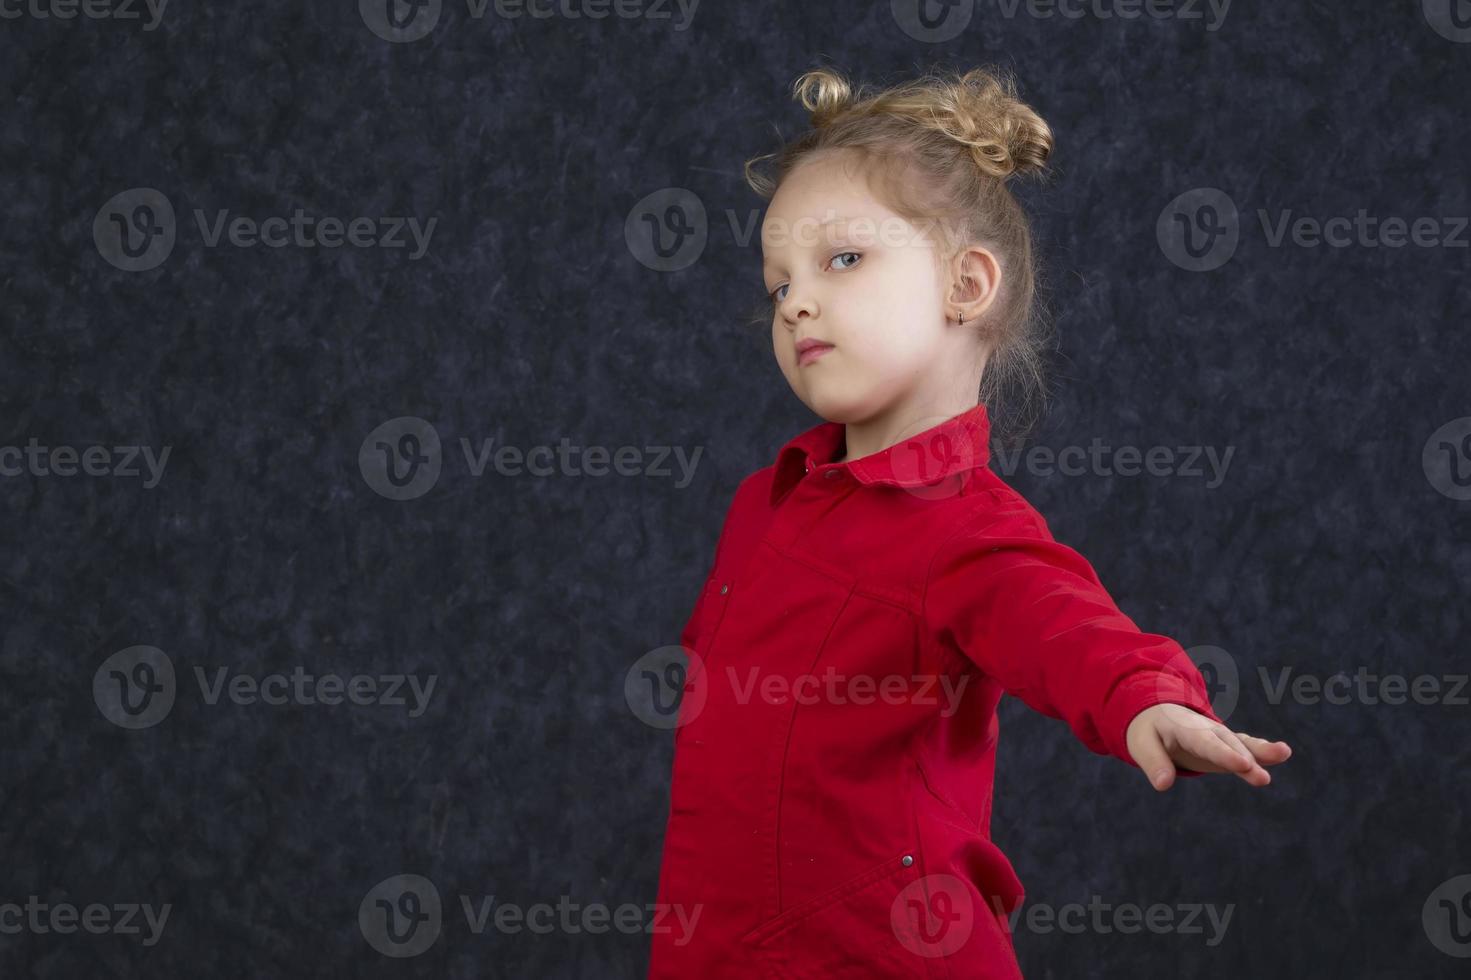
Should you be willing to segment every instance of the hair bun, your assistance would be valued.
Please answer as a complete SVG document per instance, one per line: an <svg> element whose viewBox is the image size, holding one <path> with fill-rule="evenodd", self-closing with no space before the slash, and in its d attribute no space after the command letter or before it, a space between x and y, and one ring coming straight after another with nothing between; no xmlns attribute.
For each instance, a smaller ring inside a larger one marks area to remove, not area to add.
<svg viewBox="0 0 1471 980"><path fill-rule="evenodd" d="M1013 78L1003 69L974 68L962 74L932 70L918 78L873 94L851 84L841 73L828 67L806 71L794 82L793 93L808 112L812 128L821 130L846 114L900 118L921 129L941 133L967 147L978 168L987 175L1002 179L1043 168L1054 147L1053 134L1044 120L1018 96Z"/></svg>
<svg viewBox="0 0 1471 980"><path fill-rule="evenodd" d="M987 174L1002 179L1018 174L1042 170L1055 146L1051 129L1037 113L1017 96L1014 84L1009 76L975 68L941 90L934 123L937 128L968 146L977 165Z"/></svg>

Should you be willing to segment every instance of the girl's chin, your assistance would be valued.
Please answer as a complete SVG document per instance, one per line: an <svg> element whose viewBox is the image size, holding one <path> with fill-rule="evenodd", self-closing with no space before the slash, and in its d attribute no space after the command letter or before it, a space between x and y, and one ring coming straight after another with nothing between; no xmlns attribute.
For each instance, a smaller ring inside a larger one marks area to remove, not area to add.
<svg viewBox="0 0 1471 980"><path fill-rule="evenodd" d="M868 414L868 400L856 393L840 392L825 389L825 386L817 386L807 385L799 395L804 404L816 414L828 421L846 423L852 420L866 418Z"/></svg>

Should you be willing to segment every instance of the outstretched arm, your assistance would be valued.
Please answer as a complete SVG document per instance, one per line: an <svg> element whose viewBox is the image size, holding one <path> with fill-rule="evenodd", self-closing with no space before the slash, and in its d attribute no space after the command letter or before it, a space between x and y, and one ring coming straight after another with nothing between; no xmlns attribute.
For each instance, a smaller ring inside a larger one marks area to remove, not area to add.
<svg viewBox="0 0 1471 980"><path fill-rule="evenodd" d="M1004 688L1041 713L1066 721L1080 740L1095 752L1110 754L1140 769L1157 789L1167 789L1177 776L1189 777L1211 772L1235 772L1252 785L1266 785L1270 780L1262 766L1283 762L1291 752L1286 745L1231 732L1214 712L1201 672L1178 643L1167 636L1143 632L1119 609L1084 556L1053 539L1044 522L1026 503L1001 497L995 510L979 513L940 547L926 580L925 618L939 641L959 651Z"/></svg>

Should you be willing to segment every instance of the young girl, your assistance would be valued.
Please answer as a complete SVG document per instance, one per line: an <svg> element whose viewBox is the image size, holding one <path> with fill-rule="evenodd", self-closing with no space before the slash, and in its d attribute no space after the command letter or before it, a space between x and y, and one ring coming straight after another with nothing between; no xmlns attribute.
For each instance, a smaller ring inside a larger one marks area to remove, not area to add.
<svg viewBox="0 0 1471 980"><path fill-rule="evenodd" d="M1036 377L1040 345L1029 222L1004 182L1043 166L1052 148L1052 132L999 70L933 75L873 94L855 91L833 71L817 69L795 84L813 128L777 153L774 178L746 175L769 204L762 228L763 272L772 303L772 341L779 368L798 397L826 421L796 436L737 488L717 544L712 570L679 641L690 655L678 721L669 808L650 961L650 978L1020 977L1006 921L1025 894L1008 860L989 839L998 700L1004 692L1067 724L1086 747L1139 768L1161 792L1179 777L1226 771L1260 787L1291 749L1230 729L1214 714L1201 674L1176 641L1140 630L1112 601L1088 560L1052 538L1044 518L987 467L992 404L1009 378Z"/></svg>

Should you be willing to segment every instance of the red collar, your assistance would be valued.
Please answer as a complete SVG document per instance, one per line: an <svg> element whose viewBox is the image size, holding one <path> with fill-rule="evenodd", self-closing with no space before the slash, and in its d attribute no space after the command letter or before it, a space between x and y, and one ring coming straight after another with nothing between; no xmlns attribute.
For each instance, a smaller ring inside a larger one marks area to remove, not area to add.
<svg viewBox="0 0 1471 980"><path fill-rule="evenodd" d="M985 404L980 402L974 407L910 436L883 450L858 459L836 464L831 462L845 442L845 424L824 421L789 440L778 452L770 497L773 505L804 477L810 465L814 469L825 467L848 472L862 485L878 484L905 487L931 486L950 476L967 473L988 463L990 426Z"/></svg>

